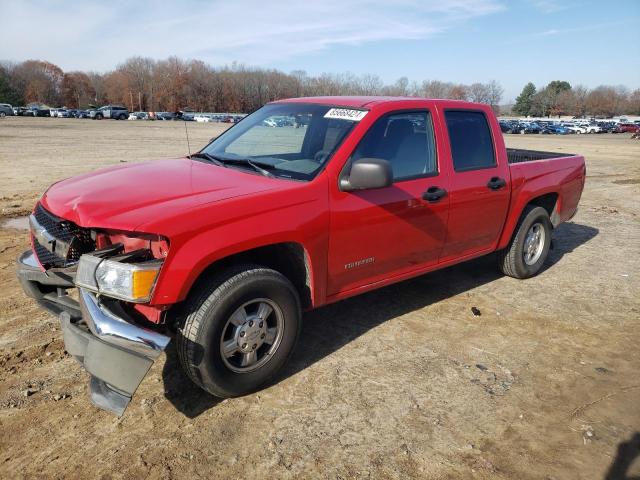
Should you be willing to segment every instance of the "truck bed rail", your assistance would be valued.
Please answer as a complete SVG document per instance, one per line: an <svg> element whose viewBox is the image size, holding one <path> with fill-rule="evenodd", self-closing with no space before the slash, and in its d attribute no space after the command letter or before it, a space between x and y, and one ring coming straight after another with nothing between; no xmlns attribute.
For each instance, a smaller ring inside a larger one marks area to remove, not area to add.
<svg viewBox="0 0 640 480"><path fill-rule="evenodd" d="M566 153L549 152L519 149L507 148L508 164L516 163L520 163L532 161L574 156L574 154Z"/></svg>

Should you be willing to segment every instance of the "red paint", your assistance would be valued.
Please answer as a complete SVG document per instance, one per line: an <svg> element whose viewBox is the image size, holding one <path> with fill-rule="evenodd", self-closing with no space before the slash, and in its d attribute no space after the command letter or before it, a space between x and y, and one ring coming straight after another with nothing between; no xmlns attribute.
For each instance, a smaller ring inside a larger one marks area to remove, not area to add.
<svg viewBox="0 0 640 480"><path fill-rule="evenodd" d="M169 249L150 305L165 306L183 300L202 271L213 262L245 250L281 242L297 242L303 246L310 262L313 307L495 251L508 243L523 208L535 197L548 193L558 194L557 217L562 222L575 213L584 183L584 158L577 156L508 165L504 141L497 121L489 106L455 101L376 97L323 97L285 100L289 102L312 102L338 106L361 107L371 110L338 149L324 170L308 183L260 176L183 158L120 166L64 180L51 187L41 201L49 211L84 227L150 234L160 242L168 241ZM364 133L380 116L395 110L430 110L434 122L439 172L438 176L398 182L389 188L348 193L339 191L338 180L342 168ZM444 114L446 108L482 110L490 121L497 162L495 168L465 172L454 172ZM422 200L422 193L432 186L444 187L449 194L436 205ZM494 192L486 187L488 180L496 175L507 181L505 188ZM345 268L346 264L374 258L353 268ZM158 243L158 252L167 247L166 243Z"/></svg>

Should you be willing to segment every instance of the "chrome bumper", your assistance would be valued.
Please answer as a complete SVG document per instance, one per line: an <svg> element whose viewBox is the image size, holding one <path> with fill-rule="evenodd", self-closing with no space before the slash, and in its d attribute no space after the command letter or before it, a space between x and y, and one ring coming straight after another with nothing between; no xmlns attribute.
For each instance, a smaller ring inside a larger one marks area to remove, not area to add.
<svg viewBox="0 0 640 480"><path fill-rule="evenodd" d="M42 307L60 317L66 351L75 357L84 367L91 376L90 387L91 400L97 406L119 415L123 414L132 397L153 363L167 346L171 337L137 325L123 313L119 314L111 310L92 293L79 287L79 303L66 294L67 289L75 287L73 278L63 273L44 272L40 269L31 252L26 252L18 258L18 277L26 293L37 300Z"/></svg>
<svg viewBox="0 0 640 480"><path fill-rule="evenodd" d="M80 307L83 317L92 333L99 339L107 343L120 347L133 353L137 353L154 361L166 347L171 338L154 331L137 326L117 316L99 304L96 295L80 287Z"/></svg>
<svg viewBox="0 0 640 480"><path fill-rule="evenodd" d="M60 316L66 350L80 362L91 376L90 387L91 401L100 408L111 411L119 416L123 414L137 388L144 378L154 361L166 347L170 341L170 337L136 325L116 315L100 303L94 294L79 288L82 322L72 320L68 313L62 312Z"/></svg>

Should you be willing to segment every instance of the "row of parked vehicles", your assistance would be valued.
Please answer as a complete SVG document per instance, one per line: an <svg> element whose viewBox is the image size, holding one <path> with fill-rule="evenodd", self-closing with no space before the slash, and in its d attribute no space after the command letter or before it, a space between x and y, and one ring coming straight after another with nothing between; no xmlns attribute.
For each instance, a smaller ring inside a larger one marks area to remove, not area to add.
<svg viewBox="0 0 640 480"><path fill-rule="evenodd" d="M99 108L83 109L38 107L39 106L23 107L13 107L8 104L0 104L0 116L19 116L42 117L73 118L86 118L98 120L106 119L125 120L176 120L208 122L236 123L245 116L238 114L206 114L187 111L171 112L130 112L125 106L107 105Z"/></svg>
<svg viewBox="0 0 640 480"><path fill-rule="evenodd" d="M640 132L640 121L632 122L592 121L568 121L558 122L546 120L527 121L517 120L500 120L500 125L502 133L517 134L556 134L560 135L573 134L619 133L636 133Z"/></svg>

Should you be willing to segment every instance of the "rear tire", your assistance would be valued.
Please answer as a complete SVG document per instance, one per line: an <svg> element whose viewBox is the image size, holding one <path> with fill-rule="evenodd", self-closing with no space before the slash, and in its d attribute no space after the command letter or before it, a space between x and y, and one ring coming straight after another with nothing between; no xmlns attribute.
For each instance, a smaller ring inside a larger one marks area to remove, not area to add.
<svg viewBox="0 0 640 480"><path fill-rule="evenodd" d="M217 397L225 398L241 396L258 390L270 381L290 357L298 337L301 326L301 312L300 301L296 290L289 280L277 271L254 265L242 265L222 272L197 286L185 303L184 322L177 336L177 350L182 367L192 381L206 391Z"/></svg>
<svg viewBox="0 0 640 480"><path fill-rule="evenodd" d="M498 258L500 270L506 275L514 278L523 279L530 278L539 272L547 258L551 242L552 225L546 210L541 207L529 205L524 210L514 234L508 247L500 252Z"/></svg>

